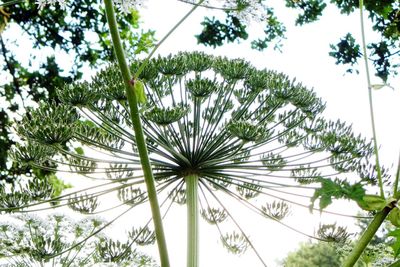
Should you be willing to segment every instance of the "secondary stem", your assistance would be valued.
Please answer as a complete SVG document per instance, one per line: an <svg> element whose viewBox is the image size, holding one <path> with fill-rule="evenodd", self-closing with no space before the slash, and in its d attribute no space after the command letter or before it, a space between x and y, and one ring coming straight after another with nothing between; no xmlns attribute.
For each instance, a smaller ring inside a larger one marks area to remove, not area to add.
<svg viewBox="0 0 400 267"><path fill-rule="evenodd" d="M170 267L165 236L162 223L162 219L156 191L154 179L151 167L146 144L139 113L137 97L133 89L132 81L132 77L127 63L119 34L112 0L104 0L107 19L113 43L114 49L118 62L124 82L130 109L130 113L135 135L137 147L144 175L145 182L147 189L148 198L150 203L152 215L160 257L161 267Z"/></svg>
<svg viewBox="0 0 400 267"><path fill-rule="evenodd" d="M399 155L396 174L394 185L394 195L397 200L398 198L398 186L400 178L400 153Z"/></svg>
<svg viewBox="0 0 400 267"><path fill-rule="evenodd" d="M371 123L373 135L374 151L376 162L376 166L379 186L380 192L381 197L385 198L382 180L382 176L380 166L379 155L376 130L373 104L372 93L372 89L369 71L365 37L364 23L363 14L363 0L360 0L359 3L361 26L362 43L363 53L364 62L366 70L368 89L369 102L370 114Z"/></svg>
<svg viewBox="0 0 400 267"><path fill-rule="evenodd" d="M343 267L352 267L357 261L366 247L374 236L377 231L391 210L391 208L389 207L385 207L384 209L376 214L360 238L356 243L355 246L351 252L348 256L343 265Z"/></svg>
<svg viewBox="0 0 400 267"><path fill-rule="evenodd" d="M198 267L199 261L198 256L199 246L198 216L199 212L198 207L198 175L190 175L185 178L186 184L186 194L187 216L187 267Z"/></svg>

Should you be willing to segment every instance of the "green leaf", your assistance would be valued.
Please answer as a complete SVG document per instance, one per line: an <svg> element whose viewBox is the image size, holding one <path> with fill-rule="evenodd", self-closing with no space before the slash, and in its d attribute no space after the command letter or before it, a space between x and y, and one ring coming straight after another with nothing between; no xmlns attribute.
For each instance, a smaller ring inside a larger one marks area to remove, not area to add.
<svg viewBox="0 0 400 267"><path fill-rule="evenodd" d="M400 209L398 208L394 208L389 214L387 218L388 218L388 219L394 226L399 227L400 227Z"/></svg>
<svg viewBox="0 0 400 267"><path fill-rule="evenodd" d="M386 200L383 198L377 195L364 195L361 200L357 200L357 204L364 210L369 211L379 211L383 209L387 204Z"/></svg>
<svg viewBox="0 0 400 267"><path fill-rule="evenodd" d="M314 204L317 199L319 199L319 206L320 210L325 208L332 203L332 199L339 199L341 198L354 200L358 202L362 199L365 194L365 190L362 185L358 183L351 185L346 181L341 181L337 179L334 180L321 178L317 180L321 183L321 187L315 190L313 197L311 199L311 203L310 207L311 211L314 207Z"/></svg>
<svg viewBox="0 0 400 267"><path fill-rule="evenodd" d="M146 103L147 99L144 88L144 84L140 80L136 80L134 84L134 91L136 95L137 99L139 103L144 104Z"/></svg>
<svg viewBox="0 0 400 267"><path fill-rule="evenodd" d="M394 253L394 256L396 259L400 252L400 229L397 229L388 233L388 236L390 236L394 237L395 240L394 241L391 245L392 248Z"/></svg>
<svg viewBox="0 0 400 267"><path fill-rule="evenodd" d="M48 182L49 183L51 184L53 188L53 192L52 197L53 198L60 196L63 190L70 188L72 188L72 186L71 184L67 184L56 176L57 175L52 174L46 177ZM51 203L55 205L59 202L55 201Z"/></svg>
<svg viewBox="0 0 400 267"><path fill-rule="evenodd" d="M393 91L394 89L395 88L390 85L385 83L386 84L373 84L372 83L371 88L375 90L379 90L385 87L391 88Z"/></svg>

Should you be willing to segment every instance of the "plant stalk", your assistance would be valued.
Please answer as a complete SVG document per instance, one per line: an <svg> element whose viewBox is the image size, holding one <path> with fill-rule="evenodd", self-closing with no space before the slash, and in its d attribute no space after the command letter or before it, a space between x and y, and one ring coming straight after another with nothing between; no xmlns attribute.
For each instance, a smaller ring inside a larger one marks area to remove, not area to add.
<svg viewBox="0 0 400 267"><path fill-rule="evenodd" d="M170 267L167 248L160 209L157 196L154 179L149 158L142 126L139 113L138 100L133 88L132 77L125 56L124 51L119 34L114 8L112 0L104 0L107 19L112 39L114 49L124 82L130 109L131 120L133 125L137 147L144 175L145 185L146 183L148 197L151 208L152 215L160 258L161 267Z"/></svg>
<svg viewBox="0 0 400 267"><path fill-rule="evenodd" d="M369 105L372 130L373 135L374 151L376 161L376 165L378 182L380 190L380 194L382 198L385 198L383 186L381 170L380 166L378 146L376 130L372 95L372 88L369 70L365 36L364 24L363 13L363 0L359 0L360 17L361 29L362 42L363 56L366 72L368 88Z"/></svg>
<svg viewBox="0 0 400 267"><path fill-rule="evenodd" d="M394 196L397 200L400 197L398 191L398 186L400 178L400 153L399 156L397 167L396 175L394 185Z"/></svg>
<svg viewBox="0 0 400 267"><path fill-rule="evenodd" d="M199 213L198 204L198 184L199 180L197 175L190 175L185 177L186 185L186 194L187 216L187 267L199 267L199 236L198 217Z"/></svg>
<svg viewBox="0 0 400 267"><path fill-rule="evenodd" d="M374 236L377 231L391 210L391 208L386 206L383 210L378 212L368 226L360 238L356 243L355 246L351 252L347 257L344 263L343 262L343 267L352 267L357 261L366 247Z"/></svg>

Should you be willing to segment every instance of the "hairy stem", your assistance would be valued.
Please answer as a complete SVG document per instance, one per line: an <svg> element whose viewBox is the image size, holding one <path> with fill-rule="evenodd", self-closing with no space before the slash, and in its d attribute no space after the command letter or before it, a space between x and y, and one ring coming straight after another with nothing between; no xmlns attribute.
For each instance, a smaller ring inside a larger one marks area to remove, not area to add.
<svg viewBox="0 0 400 267"><path fill-rule="evenodd" d="M366 72L368 88L369 103L370 115L372 129L373 135L374 151L376 162L377 175L380 191L381 197L385 198L384 193L381 170L380 166L378 146L376 130L373 104L372 93L372 89L370 75L369 71L367 54L365 36L364 24L363 13L363 0L360 0L359 3L360 15L361 27L362 43L363 55Z"/></svg>
<svg viewBox="0 0 400 267"><path fill-rule="evenodd" d="M348 256L343 264L343 267L352 267L357 261L366 247L374 236L377 231L391 210L391 208L389 207L385 207L384 209L376 214L360 238L356 243L355 246L351 252Z"/></svg>
<svg viewBox="0 0 400 267"><path fill-rule="evenodd" d="M162 223L162 219L156 191L154 179L151 167L146 144L142 126L139 114L138 103L137 97L134 91L131 74L125 57L124 51L119 34L112 0L104 0L107 19L113 43L114 49L123 78L130 109L130 114L135 134L136 142L143 171L148 197L150 203L153 221L155 229L157 243L162 267L168 267L170 266L165 236Z"/></svg>
<svg viewBox="0 0 400 267"><path fill-rule="evenodd" d="M198 217L199 212L198 207L198 175L190 175L185 178L186 184L186 194L187 216L187 267L199 267L198 251L199 245L198 246L199 241Z"/></svg>

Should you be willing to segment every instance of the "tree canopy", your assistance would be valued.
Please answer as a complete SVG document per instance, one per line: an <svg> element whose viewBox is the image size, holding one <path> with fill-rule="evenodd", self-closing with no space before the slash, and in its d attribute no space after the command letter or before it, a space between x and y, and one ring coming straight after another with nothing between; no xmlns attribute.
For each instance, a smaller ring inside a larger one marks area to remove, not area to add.
<svg viewBox="0 0 400 267"><path fill-rule="evenodd" d="M274 9L265 1L257 1L259 10L256 13L253 9L254 1L239 0L235 2L242 4L236 9L232 9L228 6L221 6L225 11L225 19L222 20L223 16L219 17L206 17L202 23L203 28L202 32L197 35L198 42L205 45L214 47L223 45L226 42L231 42L248 39L249 35L247 29L249 18L243 18L238 15L240 8L244 9L249 9L249 12L254 11L249 19L256 19L257 22L264 25L264 36L252 37L251 45L253 49L263 50L272 45L279 49L282 45L280 41L285 37L285 26L275 14ZM376 75L381 78L386 82L390 75L396 74L399 66L398 56L400 52L399 48L400 42L400 17L399 2L396 0L388 0L382 1L366 0L364 5L372 24L372 29L379 35L380 40L368 44L368 56L374 64ZM295 24L300 26L309 23L316 22L324 14L324 10L330 5L336 6L342 14L347 15L357 11L359 7L359 1L355 0L348 1L344 0L333 0L329 1L325 0L285 0L286 7L298 11L298 15L295 20ZM360 45L350 33L343 33L343 37L335 44L330 45L332 50L329 54L336 59L336 64L348 65L348 72L357 71L355 65L361 57L362 53Z"/></svg>
<svg viewBox="0 0 400 267"><path fill-rule="evenodd" d="M335 246L330 243L325 242L321 242L315 243L307 242L309 243L301 243L299 248L295 251L289 253L282 263L282 266L289 267L337 267L341 267L341 261L340 257L336 251Z"/></svg>

